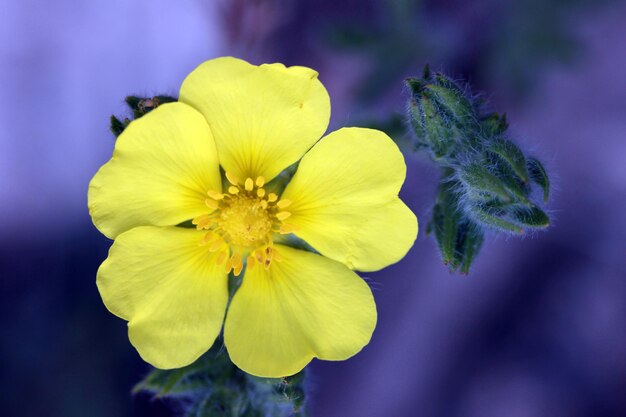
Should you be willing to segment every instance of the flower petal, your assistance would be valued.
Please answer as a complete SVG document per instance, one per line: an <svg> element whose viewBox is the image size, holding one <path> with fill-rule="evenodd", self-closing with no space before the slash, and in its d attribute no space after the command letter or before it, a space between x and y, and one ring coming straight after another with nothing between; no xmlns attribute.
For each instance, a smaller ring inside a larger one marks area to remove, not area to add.
<svg viewBox="0 0 626 417"><path fill-rule="evenodd" d="M89 185L88 200L89 210L96 227L109 238L115 238L118 234L137 226L144 225L171 226L208 212L204 201L208 190L221 191L221 180L216 148L208 125L202 115L191 107L181 103L171 103L162 105L129 125L117 140L112 159L99 169Z"/></svg>
<svg viewBox="0 0 626 417"><path fill-rule="evenodd" d="M98 289L107 308L114 314L129 321L129 338L143 359L158 368L166 369L182 367L191 363L210 348L220 331L228 299L227 275L223 267L216 264L214 255L209 253L206 246L199 246L203 234L193 229L170 227L162 228L150 226L141 226L119 235L110 249L109 256L99 268L97 278Z"/></svg>
<svg viewBox="0 0 626 417"><path fill-rule="evenodd" d="M406 175L406 168L404 159L396 144L384 133L376 130L360 128L344 128L330 134L317 143L302 159L295 175L281 197L293 201L287 210L292 214L286 222L295 227L295 234L311 245L323 255L341 262L353 269L365 271L375 271L400 260L414 243L417 233L417 218L397 196Z"/></svg>
<svg viewBox="0 0 626 417"><path fill-rule="evenodd" d="M259 265L246 271L242 284L233 297L225 322L224 333L225 343L231 359L239 367L250 374L266 377L279 377L297 373L314 357L327 360L345 360L358 352L369 342L376 323L376 308L370 288L361 278L342 264L315 254L280 245L275 245L282 259L273 262L267 271Z"/></svg>
<svg viewBox="0 0 626 417"><path fill-rule="evenodd" d="M242 60L230 57L223 57L204 62L185 79L180 90L180 101L190 104L204 114L214 135L223 168L241 180L262 176L268 181L295 162L322 136L328 125L330 114L330 103L328 94L317 78L317 72L305 67L286 67L281 64L252 65Z"/></svg>

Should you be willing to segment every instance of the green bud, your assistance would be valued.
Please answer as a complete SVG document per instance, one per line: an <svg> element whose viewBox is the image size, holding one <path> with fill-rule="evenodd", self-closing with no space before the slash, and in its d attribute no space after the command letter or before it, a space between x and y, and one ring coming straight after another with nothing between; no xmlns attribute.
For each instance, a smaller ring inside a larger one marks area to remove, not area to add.
<svg viewBox="0 0 626 417"><path fill-rule="evenodd" d="M427 97L423 97L419 100L413 99L409 103L410 122L414 132L418 139L418 146L426 146L431 152L433 159L440 160L452 152L456 143L454 136L459 134L458 130L447 125L445 120L440 117L440 112L435 103Z"/></svg>
<svg viewBox="0 0 626 417"><path fill-rule="evenodd" d="M405 81L410 90L412 97L409 103L409 113L411 124L419 142L427 145L430 149L435 160L441 159L452 154L458 149L467 145L468 138L463 131L475 131L477 123L473 111L473 106L471 101L460 87L453 81L440 74L432 76L429 69L425 68L424 79L410 78Z"/></svg>
<svg viewBox="0 0 626 417"><path fill-rule="evenodd" d="M506 161L517 176L525 183L529 183L529 174L526 165L526 158L522 152L515 144L510 141L502 139L498 139L489 146L489 150L500 157L502 160Z"/></svg>
<svg viewBox="0 0 626 417"><path fill-rule="evenodd" d="M544 202L547 202L549 195L549 191L550 185L548 176L546 171L542 164L535 158L530 157L527 164L529 174L532 181L538 184L543 189L543 194Z"/></svg>
<svg viewBox="0 0 626 417"><path fill-rule="evenodd" d="M516 224L504 219L501 212L491 212L478 204L469 206L469 211L473 219L480 224L499 231L518 234L523 234L523 229Z"/></svg>
<svg viewBox="0 0 626 417"><path fill-rule="evenodd" d="M464 91L453 81L438 73L435 78L438 84L431 84L427 86L425 93L431 95L433 99L437 101L444 113L458 125L471 128L475 128L476 120L474 115L472 102L466 97Z"/></svg>
<svg viewBox="0 0 626 417"><path fill-rule="evenodd" d="M504 135L508 128L508 124L506 118L506 114L499 115L498 113L490 113L482 118L480 122L481 130L484 136L489 138Z"/></svg>
<svg viewBox="0 0 626 417"><path fill-rule="evenodd" d="M460 178L470 193L483 192L499 198L506 202L511 201L511 196L501 179L492 174L486 167L478 163L472 163L461 168L459 175Z"/></svg>
<svg viewBox="0 0 626 417"><path fill-rule="evenodd" d="M539 161L533 158L527 158L517 145L507 137L508 125L506 115L486 112L489 107L483 96L473 94L468 89L442 74L432 73L427 65L421 78L408 78L406 83L411 93L409 104L409 119L417 139L416 150L426 148L443 172L431 220L426 231L433 232L444 262L452 270L459 269L466 274L483 243L485 228L508 233L521 234L527 229L541 229L550 226L549 216L531 200L533 183L541 185L546 201L549 193L549 181L545 170Z"/></svg>
<svg viewBox="0 0 626 417"><path fill-rule="evenodd" d="M530 201L528 199L528 195L530 191L530 188L520 180L519 176L515 174L510 165L498 158L493 164L492 171L497 178L499 178L502 184L513 198L512 203L531 205Z"/></svg>
<svg viewBox="0 0 626 417"><path fill-rule="evenodd" d="M529 207L521 207L512 209L510 214L512 218L518 223L524 227L544 229L550 226L550 221L548 215L542 210L536 206Z"/></svg>

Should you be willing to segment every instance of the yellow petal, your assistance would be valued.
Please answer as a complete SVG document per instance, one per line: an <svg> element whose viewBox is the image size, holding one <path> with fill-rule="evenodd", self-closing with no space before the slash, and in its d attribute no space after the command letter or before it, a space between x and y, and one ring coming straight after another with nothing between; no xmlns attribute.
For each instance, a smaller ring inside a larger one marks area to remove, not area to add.
<svg viewBox="0 0 626 417"><path fill-rule="evenodd" d="M194 218L209 211L204 203L208 190L221 191L221 183L216 148L209 128L203 116L191 107L181 103L170 103L161 106L130 124L117 140L111 160L102 166L91 181L88 194L88 207L94 223L101 232L110 238L114 238L119 234L134 227L142 225L170 226Z"/></svg>
<svg viewBox="0 0 626 417"><path fill-rule="evenodd" d="M365 271L375 271L400 260L414 243L417 233L417 218L396 196L406 176L406 167L403 157L396 144L384 133L376 130L359 128L344 128L330 134L313 147L303 158L294 177L287 187L281 198L291 200L289 224L295 227L295 234L311 245L323 255L341 262L353 269Z"/></svg>
<svg viewBox="0 0 626 417"><path fill-rule="evenodd" d="M198 245L204 232L183 228L142 226L120 234L110 249L109 256L99 268L97 276L97 285L104 303L112 313L128 321L129 337L143 359L158 368L166 369L182 367L191 363L210 348L220 331L228 299L227 274L215 262L216 255L209 253L207 247Z"/></svg>
<svg viewBox="0 0 626 417"><path fill-rule="evenodd" d="M358 352L369 342L376 323L376 308L370 288L359 276L342 264L315 254L276 244L276 249L283 259L279 262L273 261L267 270L258 265L246 271L242 284L232 299L225 323L224 332L225 343L231 359L239 368L251 374L264 377L280 377L297 373L314 357L327 360L345 360Z"/></svg>
<svg viewBox="0 0 626 417"><path fill-rule="evenodd" d="M286 67L281 64L254 66L242 60L230 57L224 57L204 62L185 79L180 91L180 101L191 105L203 113L210 125L217 145L221 164L226 171L241 179L263 177L267 183L285 168L295 162L320 138L327 128L330 114L330 102L327 92L317 78L317 72L305 67Z"/></svg>

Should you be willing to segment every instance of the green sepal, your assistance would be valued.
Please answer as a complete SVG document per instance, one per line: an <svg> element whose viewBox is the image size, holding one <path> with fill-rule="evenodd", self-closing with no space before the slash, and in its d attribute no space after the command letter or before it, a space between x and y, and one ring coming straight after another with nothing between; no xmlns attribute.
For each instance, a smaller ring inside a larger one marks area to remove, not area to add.
<svg viewBox="0 0 626 417"><path fill-rule="evenodd" d="M173 97L165 95L158 95L152 97L146 98L135 96L128 96L124 99L126 103L132 111L135 119L136 119L148 113L156 108L160 105L165 103L174 102L178 100Z"/></svg>
<svg viewBox="0 0 626 417"><path fill-rule="evenodd" d="M459 243L459 247L457 251L460 255L461 260L460 265L460 272L463 274L468 274L471 265L483 244L484 238L484 234L480 229L472 224L467 224L462 238Z"/></svg>
<svg viewBox="0 0 626 417"><path fill-rule="evenodd" d="M528 183L530 179L526 164L526 158L522 152L515 144L507 140L502 139L494 141L489 147L489 150L504 160L510 166L513 171L524 183Z"/></svg>
<svg viewBox="0 0 626 417"><path fill-rule="evenodd" d="M448 265L454 262L457 243L458 228L461 218L461 214L458 209L458 201L454 190L455 184L449 181L443 181L440 186L437 201L433 209L433 215L431 223L431 230L433 230L437 241L445 264Z"/></svg>
<svg viewBox="0 0 626 417"><path fill-rule="evenodd" d="M473 129L475 121L472 110L472 103L463 95L462 90L451 81L443 78L442 85L431 84L427 88L425 94L436 100L444 113L458 126L462 126ZM439 75L437 78L441 78Z"/></svg>
<svg viewBox="0 0 626 417"><path fill-rule="evenodd" d="M465 130L472 131L470 127L476 124L472 111L473 107L472 102L465 95L462 89L452 81L438 73L433 79L428 68L425 68L424 79L409 78L405 81L411 92L412 97L409 103L409 119L414 132L418 140L416 148L428 147L434 160L440 160L454 153L457 149L466 145Z"/></svg>
<svg viewBox="0 0 626 417"><path fill-rule="evenodd" d="M113 134L117 137L123 132L130 122L131 121L127 118L122 121L113 115L110 118L110 129Z"/></svg>
<svg viewBox="0 0 626 417"><path fill-rule="evenodd" d="M462 167L459 173L459 177L469 190L467 191L470 193L478 191L488 193L501 199L506 202L511 201L511 194L507 189L500 178L497 177L493 174L483 165L479 163L471 163Z"/></svg>
<svg viewBox="0 0 626 417"><path fill-rule="evenodd" d="M517 234L523 234L523 228L518 225L507 220L501 216L505 213L497 212L492 212L481 206L476 204L469 207L469 211L472 217L476 222L485 226L499 231Z"/></svg>
<svg viewBox="0 0 626 417"><path fill-rule="evenodd" d="M419 100L415 99L410 102L411 125L419 143L422 143L430 149L432 156L435 160L439 160L451 153L455 143L454 136L459 134L457 130L447 125L445 120L440 117L441 115L436 103L427 97L423 97Z"/></svg>
<svg viewBox="0 0 626 417"><path fill-rule="evenodd" d="M513 199L512 204L524 204L530 206L533 204L528 199L528 195L530 191L529 186L525 183L523 183L519 177L507 162L500 160L496 160L493 165L492 171L496 177L497 177Z"/></svg>
<svg viewBox="0 0 626 417"><path fill-rule="evenodd" d="M541 163L536 158L530 157L532 158L528 158L527 166L530 177L532 181L538 184L542 189L544 202L548 202L547 201L549 197L550 185L549 178L545 169Z"/></svg>
<svg viewBox="0 0 626 417"><path fill-rule="evenodd" d="M543 210L536 206L530 207L521 207L515 208L510 211L511 218L524 227L544 229L550 226L550 220L547 214Z"/></svg>
<svg viewBox="0 0 626 417"><path fill-rule="evenodd" d="M122 133L131 122L131 121L139 118L158 107L161 104L178 101L173 97L165 95L158 95L150 98L144 98L136 96L127 96L124 101L132 112L132 120L125 117L123 121L112 115L110 118L110 129L116 138Z"/></svg>
<svg viewBox="0 0 626 417"><path fill-rule="evenodd" d="M481 129L484 136L489 138L494 137L501 136L505 134L508 128L508 123L506 118L506 114L490 113L482 118L480 122Z"/></svg>

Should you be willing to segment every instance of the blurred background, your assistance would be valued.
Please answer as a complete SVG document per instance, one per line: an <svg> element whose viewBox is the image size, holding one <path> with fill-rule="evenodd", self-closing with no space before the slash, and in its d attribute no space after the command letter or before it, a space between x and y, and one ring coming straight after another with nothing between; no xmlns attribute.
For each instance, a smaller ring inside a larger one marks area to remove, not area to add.
<svg viewBox="0 0 626 417"><path fill-rule="evenodd" d="M555 220L551 230L521 239L490 236L469 276L449 274L439 258L434 239L424 233L440 174L424 154L407 153L408 177L401 195L421 220L421 233L405 260L370 276L379 311L379 322L372 341L360 354L345 363L313 362L310 374L310 409L313 417L557 417L626 416L626 2L615 0L387 0L216 0L104 0L5 0L0 3L0 283L0 416L171 416L168 405L144 396L132 397L129 390L148 370L127 340L125 323L107 312L95 287L95 274L111 243L93 228L85 203L89 178L111 155L115 138L107 131L110 114L125 114L123 99L126 95L176 94L182 79L202 60L232 54L255 63L276 62L314 67L330 93L333 109L330 130L347 125L386 124L402 116L407 96L402 79L419 73L426 62L487 92L495 110L507 112L517 142L545 162L556 185L549 207Z"/></svg>

